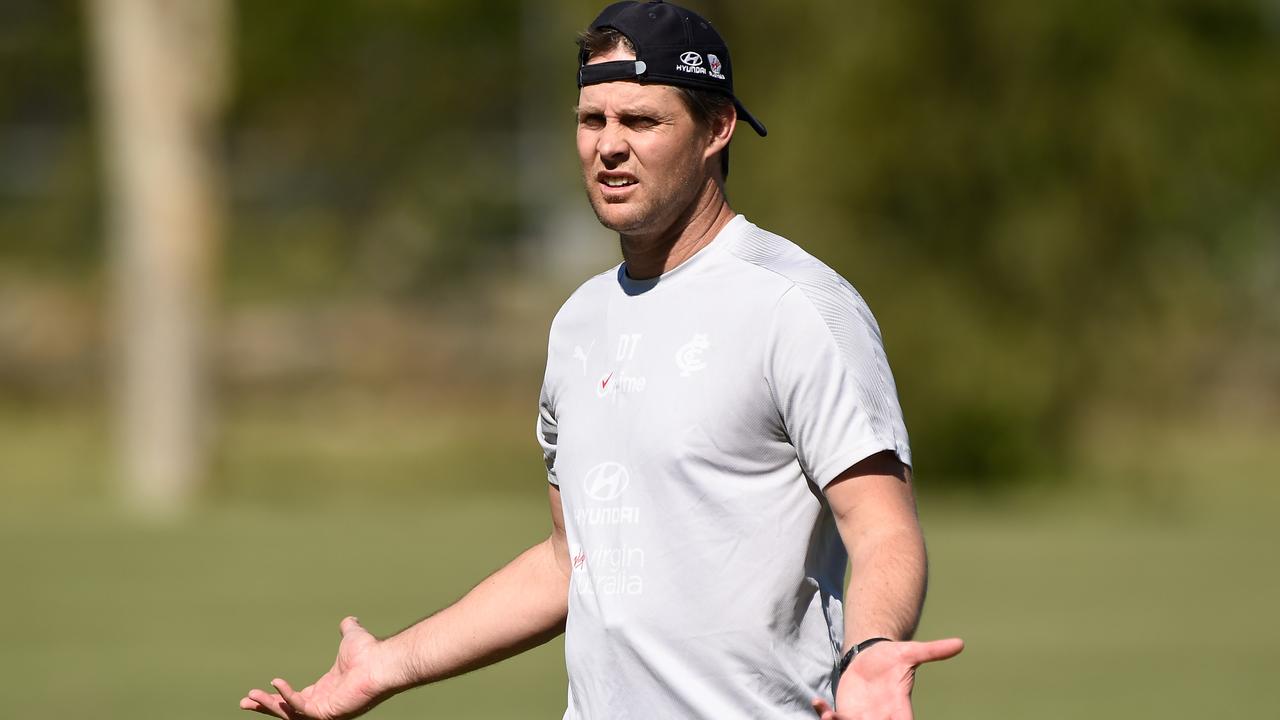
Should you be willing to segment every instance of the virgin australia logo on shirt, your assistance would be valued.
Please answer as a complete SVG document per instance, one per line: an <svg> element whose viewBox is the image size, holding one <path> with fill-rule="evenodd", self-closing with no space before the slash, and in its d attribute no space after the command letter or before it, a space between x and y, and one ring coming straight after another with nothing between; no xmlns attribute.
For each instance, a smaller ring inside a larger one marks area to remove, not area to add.
<svg viewBox="0 0 1280 720"><path fill-rule="evenodd" d="M572 545L570 551L573 572L572 585L575 592L581 595L638 595L643 593L643 580L642 573L647 561L646 554L642 548L627 545L595 547L589 550L581 545Z"/></svg>

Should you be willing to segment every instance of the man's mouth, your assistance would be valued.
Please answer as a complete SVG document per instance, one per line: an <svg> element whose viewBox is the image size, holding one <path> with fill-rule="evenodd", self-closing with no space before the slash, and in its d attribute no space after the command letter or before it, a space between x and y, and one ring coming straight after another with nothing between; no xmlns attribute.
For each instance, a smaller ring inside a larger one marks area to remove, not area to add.
<svg viewBox="0 0 1280 720"><path fill-rule="evenodd" d="M638 180L634 176L624 173L598 173L597 178L599 183L609 188L622 188L638 184Z"/></svg>

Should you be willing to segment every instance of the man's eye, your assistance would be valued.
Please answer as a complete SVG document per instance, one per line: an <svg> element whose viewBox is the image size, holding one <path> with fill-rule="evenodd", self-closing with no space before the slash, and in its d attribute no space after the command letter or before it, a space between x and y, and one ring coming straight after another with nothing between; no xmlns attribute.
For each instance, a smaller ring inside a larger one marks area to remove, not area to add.
<svg viewBox="0 0 1280 720"><path fill-rule="evenodd" d="M658 124L656 118L642 116L629 119L627 123L631 128L644 129L653 127Z"/></svg>
<svg viewBox="0 0 1280 720"><path fill-rule="evenodd" d="M592 129L597 129L603 127L604 123L604 119L603 116L597 115L585 115L579 117L579 124L584 127Z"/></svg>

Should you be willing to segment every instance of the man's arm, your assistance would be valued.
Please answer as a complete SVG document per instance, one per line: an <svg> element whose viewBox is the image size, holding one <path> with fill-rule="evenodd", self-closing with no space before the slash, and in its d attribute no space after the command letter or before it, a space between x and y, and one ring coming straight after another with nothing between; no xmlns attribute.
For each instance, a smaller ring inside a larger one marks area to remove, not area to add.
<svg viewBox="0 0 1280 720"><path fill-rule="evenodd" d="M480 583L457 602L380 642L362 628L354 618L344 619L341 628L343 637L334 666L313 685L296 692L284 680L273 681L277 694L255 689L241 700L240 707L289 720L300 717L330 719L357 717L396 693L495 663L548 641L563 632L567 613L570 569L559 488L548 485L553 528L546 540L532 547Z"/></svg>
<svg viewBox="0 0 1280 720"><path fill-rule="evenodd" d="M845 651L870 638L883 637L896 642L880 642L859 654L842 675L836 693L837 712L818 699L813 704L822 720L851 720L868 717L910 720L911 716L910 696L916 667L922 663L952 657L963 648L962 640L953 639L922 643L909 642L919 622L927 581L926 551L917 516L909 468L891 452L881 452L855 464L828 485L825 492L850 559L851 578L845 601Z"/></svg>
<svg viewBox="0 0 1280 720"><path fill-rule="evenodd" d="M923 535L918 521L909 468L887 451L867 458L848 469L829 484L825 492L850 559L850 581L846 597L845 648L874 636L906 641L913 636L919 620L927 585L927 562Z"/></svg>

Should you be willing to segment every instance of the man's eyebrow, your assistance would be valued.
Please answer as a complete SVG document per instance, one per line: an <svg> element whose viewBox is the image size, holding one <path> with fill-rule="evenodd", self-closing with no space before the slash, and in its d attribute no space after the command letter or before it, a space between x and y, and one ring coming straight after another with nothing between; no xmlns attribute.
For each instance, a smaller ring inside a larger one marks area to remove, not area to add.
<svg viewBox="0 0 1280 720"><path fill-rule="evenodd" d="M632 118L639 117L647 117L658 118L665 117L666 113L661 111L656 108L645 106L634 106L621 109L618 114L621 117L628 117Z"/></svg>
<svg viewBox="0 0 1280 720"><path fill-rule="evenodd" d="M667 114L655 108L640 106L623 108L617 111L617 116L622 119L652 118L657 119L666 119ZM574 116L578 118L603 115L605 111L595 106L576 106L574 110Z"/></svg>

